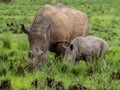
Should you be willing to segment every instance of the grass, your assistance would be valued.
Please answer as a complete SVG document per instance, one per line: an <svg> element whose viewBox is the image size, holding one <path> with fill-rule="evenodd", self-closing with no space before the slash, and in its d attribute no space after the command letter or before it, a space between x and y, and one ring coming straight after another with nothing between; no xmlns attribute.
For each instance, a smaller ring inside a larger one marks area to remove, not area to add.
<svg viewBox="0 0 120 90"><path fill-rule="evenodd" d="M40 90L69 90L72 85L73 85L75 89L75 85L80 87L80 85L82 85L90 90L119 90L120 86L120 82L119 78L115 77L114 79L112 76L113 72L117 73L120 68L120 55L119 57L120 49L120 29L119 31L120 25L120 4L119 6L120 1L118 0L104 0L106 1L100 0L57 0L56 4L60 2L64 3L65 5L72 6L79 10L83 11L87 14L89 22L90 30L90 34L93 35L100 37L107 41L109 45L109 52L107 56L106 55L106 60L107 66L105 67L102 66L100 60L97 65L94 63L90 65L85 65L87 64L83 61L80 62L76 65L72 65L68 63L64 60L60 62L59 60L55 60L54 58L54 54L50 52L49 56L48 61L42 69L37 69L33 71L25 66L29 65L28 64L23 58L23 54L27 57L28 50L29 48L29 44L27 39L27 35L26 35L22 33L21 32L19 24L23 23L28 26L30 26L35 16L41 7L45 5L45 4L49 4L49 0L38 0L34 1L28 0L12 0L12 2L6 3L0 2L0 86L4 80L6 80L10 81L11 85L11 90L35 90L35 86L36 87L34 83L37 82ZM8 24L10 25L12 22L12 26L7 26ZM62 89L57 89L60 88Z"/></svg>

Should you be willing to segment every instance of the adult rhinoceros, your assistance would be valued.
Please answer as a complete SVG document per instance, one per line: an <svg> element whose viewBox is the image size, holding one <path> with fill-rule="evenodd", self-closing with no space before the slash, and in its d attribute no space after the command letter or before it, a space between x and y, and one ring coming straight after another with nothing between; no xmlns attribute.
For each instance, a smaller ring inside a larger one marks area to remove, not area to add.
<svg viewBox="0 0 120 90"><path fill-rule="evenodd" d="M35 18L30 28L31 29L27 29L22 23L22 30L26 33L28 34L28 38L30 47L29 54L29 58L31 62L38 67L40 67L44 64L48 54L48 50L49 50L56 53L57 56L62 55L63 55L65 50L63 50L65 49L61 46L64 45L68 46L69 44L75 37L80 36L86 36L88 33L89 32L88 27L88 22L86 14L80 11L73 9L73 8L62 5L53 6L49 5L45 5L38 13Z"/></svg>

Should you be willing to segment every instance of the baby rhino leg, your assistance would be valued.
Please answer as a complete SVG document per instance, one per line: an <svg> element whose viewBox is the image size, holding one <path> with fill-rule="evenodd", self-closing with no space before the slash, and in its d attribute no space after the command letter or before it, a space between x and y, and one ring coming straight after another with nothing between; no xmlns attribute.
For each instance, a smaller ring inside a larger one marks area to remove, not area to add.
<svg viewBox="0 0 120 90"><path fill-rule="evenodd" d="M90 55L86 55L85 57L84 55L84 60L88 63L92 63L92 56Z"/></svg>
<svg viewBox="0 0 120 90"><path fill-rule="evenodd" d="M106 66L105 57L106 51L103 50L105 49L103 49L100 56L102 61L102 63L105 67Z"/></svg>

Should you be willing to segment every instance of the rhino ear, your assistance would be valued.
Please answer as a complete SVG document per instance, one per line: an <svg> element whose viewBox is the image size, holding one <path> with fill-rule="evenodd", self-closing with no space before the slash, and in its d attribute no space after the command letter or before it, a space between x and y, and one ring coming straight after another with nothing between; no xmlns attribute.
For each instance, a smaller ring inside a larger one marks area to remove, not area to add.
<svg viewBox="0 0 120 90"><path fill-rule="evenodd" d="M62 45L62 46L65 50L67 47L68 46Z"/></svg>
<svg viewBox="0 0 120 90"><path fill-rule="evenodd" d="M30 31L29 28L25 27L24 24L21 24L21 29L24 33L29 34Z"/></svg>
<svg viewBox="0 0 120 90"><path fill-rule="evenodd" d="M70 46L71 51L72 50L73 50L74 47L72 43Z"/></svg>

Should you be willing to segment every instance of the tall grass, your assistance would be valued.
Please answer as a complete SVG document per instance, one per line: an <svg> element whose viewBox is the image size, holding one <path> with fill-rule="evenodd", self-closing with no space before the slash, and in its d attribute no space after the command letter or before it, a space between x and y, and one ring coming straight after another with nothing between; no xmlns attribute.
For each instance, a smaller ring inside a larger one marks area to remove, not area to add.
<svg viewBox="0 0 120 90"><path fill-rule="evenodd" d="M109 52L105 60L108 66L104 67L102 66L100 59L97 64L94 61L92 64L88 65L83 61L81 61L75 65L72 65L65 60L57 60L54 58L54 54L50 52L49 55L48 59L44 67L40 69L32 70L27 67L28 63L24 60L23 55L24 53L25 57L28 57L29 44L28 42L27 35L23 34L21 34L21 30L19 24L23 23L24 24L28 26L30 26L33 20L35 15L37 14L38 10L46 4L50 4L48 0L33 0L35 1L27 0L12 0L12 2L8 3L0 3L0 58L0 80L1 84L3 80L10 80L11 84L11 88L14 90L23 90L21 89L30 90L35 90L36 88L35 83L37 83L37 87L41 90L68 90L71 88L80 88L83 86L89 89L90 90L119 90L120 86L120 82L119 78L116 77L116 74L120 68L120 55L119 57L120 49L120 42L119 44L120 36L120 32L119 28L120 28L119 18L120 16L119 12L120 4L119 6L120 1L118 0L113 1L111 0L56 0L56 4L59 3L64 3L65 5L72 6L79 10L84 11L87 15L89 20L90 32L91 35L95 35L100 37L107 41L109 45ZM7 27L7 24L10 24L13 23L13 29L10 28L12 27ZM115 78L113 78L112 74L114 74L115 72ZM14 29L17 33L17 34L12 32L14 32ZM10 33L7 32L9 31Z"/></svg>

